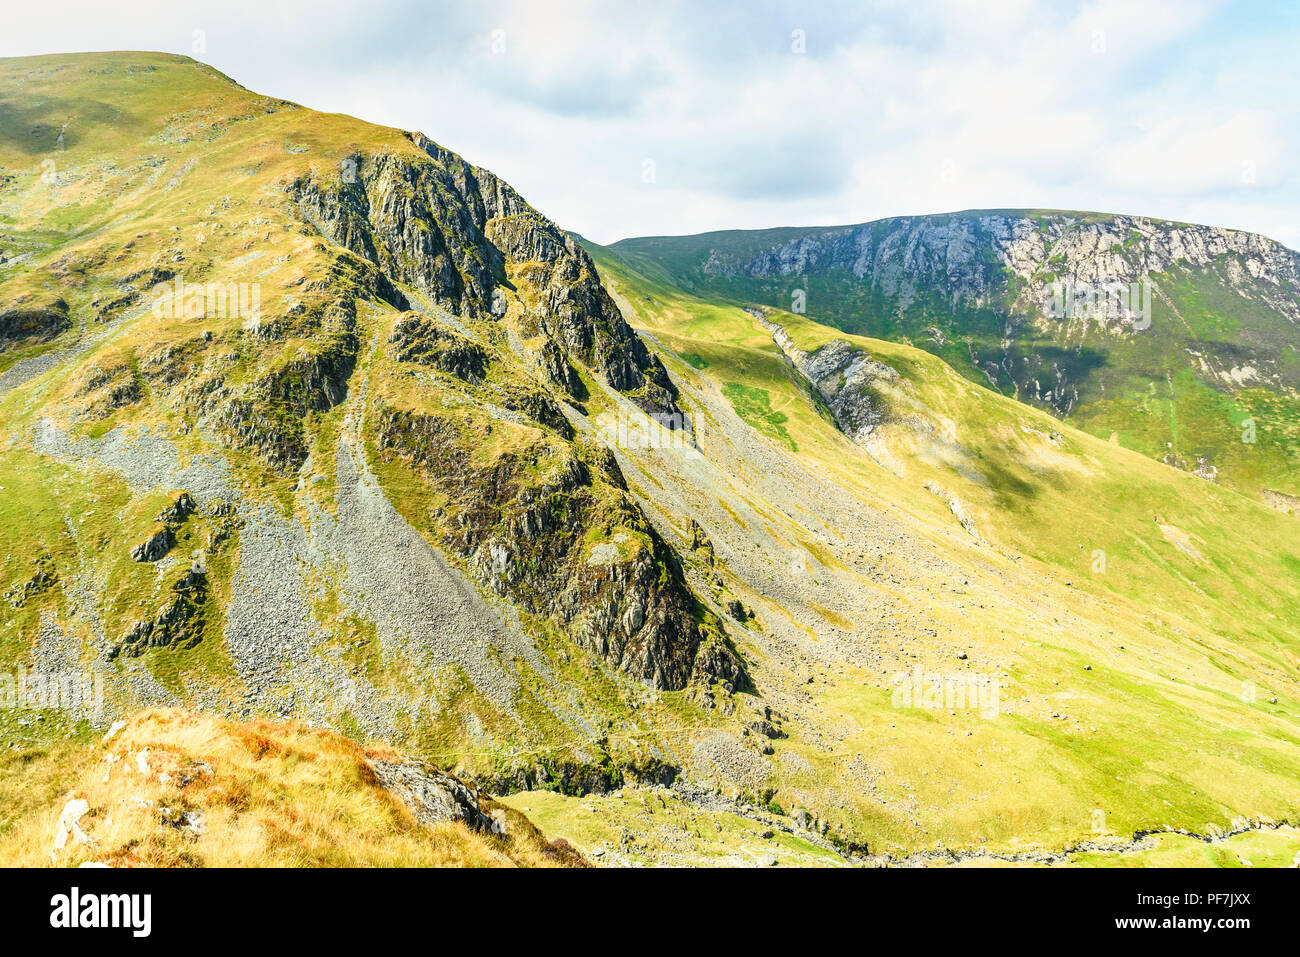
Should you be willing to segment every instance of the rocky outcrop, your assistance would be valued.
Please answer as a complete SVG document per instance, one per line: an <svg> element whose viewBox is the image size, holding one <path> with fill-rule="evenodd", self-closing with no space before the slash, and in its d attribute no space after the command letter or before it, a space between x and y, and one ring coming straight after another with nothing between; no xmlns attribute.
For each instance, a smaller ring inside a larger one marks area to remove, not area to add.
<svg viewBox="0 0 1300 957"><path fill-rule="evenodd" d="M502 453L489 464L480 464L458 442L458 424L450 418L378 407L375 439L382 455L401 456L421 470L429 484L450 499L441 521L442 544L462 558L481 585L559 623L575 641L628 676L659 688L678 689L693 681L719 681L732 688L747 685L745 670L717 624L701 623L698 602L686 584L675 556L625 490L607 451L581 442L557 448L541 442L532 448Z"/></svg>
<svg viewBox="0 0 1300 957"><path fill-rule="evenodd" d="M489 360L485 349L472 340L448 328L414 314L408 314L396 322L388 339L394 358L402 362L409 362L432 367L469 383L481 383L486 376Z"/></svg>
<svg viewBox="0 0 1300 957"><path fill-rule="evenodd" d="M346 398L348 381L355 368L359 343L351 332L324 337L298 350L284 361L259 377L250 387L235 392L217 381L208 394L196 393L202 404L213 409L212 418L218 434L229 443L252 451L273 467L285 473L296 471L307 457L307 440L304 429L304 418L310 414L328 411Z"/></svg>
<svg viewBox="0 0 1300 957"><path fill-rule="evenodd" d="M452 776L422 765L373 760L369 763L379 783L402 801L421 824L434 824L442 822L461 823L478 832L489 833L494 832L494 820L481 810L479 798L470 788Z"/></svg>
<svg viewBox="0 0 1300 957"><path fill-rule="evenodd" d="M132 548L130 553L133 560L137 562L156 562L162 559L171 549L175 543L175 533L170 525L164 525L159 528L144 541Z"/></svg>
<svg viewBox="0 0 1300 957"><path fill-rule="evenodd" d="M182 522L197 511L197 505L188 492L180 491L176 495L173 501L156 515L156 520L161 523L176 524Z"/></svg>
<svg viewBox="0 0 1300 957"><path fill-rule="evenodd" d="M695 553L708 565L712 567L715 563L715 552L711 539L695 519L691 519L689 529L691 539L689 547Z"/></svg>
<svg viewBox="0 0 1300 957"><path fill-rule="evenodd" d="M795 367L822 396L838 428L856 442L865 443L870 439L878 426L887 420L889 413L888 405L878 394L878 382L897 383L901 380L896 370L874 359L863 349L841 339L832 341L810 352L799 349L782 326L770 318L768 311L760 308L746 308L772 336L775 342Z"/></svg>
<svg viewBox="0 0 1300 957"><path fill-rule="evenodd" d="M345 333L327 337L309 349L301 349L278 368L259 379L255 388L256 392L292 415L300 417L312 412L326 412L346 399L348 381L355 367L358 353L358 342L355 334Z"/></svg>
<svg viewBox="0 0 1300 957"><path fill-rule="evenodd" d="M923 484L925 489L941 499L947 506L966 532L981 544L988 544L980 533L969 508L949 490L933 480L926 480Z"/></svg>
<svg viewBox="0 0 1300 957"><path fill-rule="evenodd" d="M1300 515L1300 497L1265 488L1261 493L1264 502L1271 507L1288 514L1295 514Z"/></svg>
<svg viewBox="0 0 1300 957"><path fill-rule="evenodd" d="M152 648L170 647L177 648L192 648L202 640L204 621L203 613L209 597L206 572L193 566L182 578L173 585L171 598L150 618L138 622L114 645L108 650L107 658L112 661L120 656L137 657Z"/></svg>
<svg viewBox="0 0 1300 957"><path fill-rule="evenodd" d="M52 555L45 551L33 562L34 568L30 577L11 586L5 594L5 600L12 608L21 608L32 598L44 593L56 585L58 581L58 574Z"/></svg>
<svg viewBox="0 0 1300 957"><path fill-rule="evenodd" d="M103 418L122 408L140 401L143 395L140 381L130 363L122 362L104 365L94 361L84 372L75 388L75 395L82 400L77 411L78 417Z"/></svg>
<svg viewBox="0 0 1300 957"><path fill-rule="evenodd" d="M414 314L409 314L396 321L388 338L390 354L397 361L439 371L472 388L466 390L474 399L488 407L498 407L528 418L568 439L573 437L574 431L557 400L513 369L504 368L496 350L483 345L439 323ZM497 375L490 375L492 368L498 369Z"/></svg>
<svg viewBox="0 0 1300 957"><path fill-rule="evenodd" d="M594 760L566 760L544 757L530 763L518 763L498 769L480 780L481 787L493 794L501 795L534 790L544 790L577 797L593 794L607 794L626 786L671 787L681 774L681 768L655 757L632 761L616 762L607 754L602 753Z"/></svg>
<svg viewBox="0 0 1300 957"><path fill-rule="evenodd" d="M56 299L47 303L39 303L25 297L0 308L0 352L21 344L47 342L71 328L68 303L62 299Z"/></svg>
<svg viewBox="0 0 1300 957"><path fill-rule="evenodd" d="M333 241L375 265L393 281L409 285L449 312L471 318L504 318L509 291L524 305L519 320L525 334L543 340L535 359L550 381L575 400L583 398L581 383L571 367L578 361L648 411L674 412L674 388L663 367L624 320L580 244L534 210L501 179L414 133L409 138L426 159L395 152L353 157L351 181L303 177L290 184L289 191L303 217Z"/></svg>

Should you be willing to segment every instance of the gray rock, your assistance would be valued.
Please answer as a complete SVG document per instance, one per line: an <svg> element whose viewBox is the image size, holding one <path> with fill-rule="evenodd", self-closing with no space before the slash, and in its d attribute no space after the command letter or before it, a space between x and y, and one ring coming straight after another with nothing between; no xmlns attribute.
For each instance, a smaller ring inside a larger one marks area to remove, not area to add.
<svg viewBox="0 0 1300 957"><path fill-rule="evenodd" d="M134 547L131 551L131 557L138 562L156 562L163 558L175 544L175 536L170 526L165 525L158 529L145 541Z"/></svg>
<svg viewBox="0 0 1300 957"><path fill-rule="evenodd" d="M370 763L380 784L407 804L421 823L430 824L447 821L464 823L473 830L486 833L494 833L494 820L480 810L479 800L475 792L455 778L436 770L412 764L376 761Z"/></svg>
<svg viewBox="0 0 1300 957"><path fill-rule="evenodd" d="M156 517L156 521L166 524L178 524L197 510L196 504L188 492L182 491L172 503L161 511Z"/></svg>

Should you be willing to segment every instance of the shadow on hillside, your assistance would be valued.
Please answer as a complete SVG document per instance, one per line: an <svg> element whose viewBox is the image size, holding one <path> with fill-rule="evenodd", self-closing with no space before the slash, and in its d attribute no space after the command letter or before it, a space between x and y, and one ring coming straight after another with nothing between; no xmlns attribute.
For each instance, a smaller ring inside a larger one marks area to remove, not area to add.
<svg viewBox="0 0 1300 957"><path fill-rule="evenodd" d="M0 102L0 149L9 148L30 156L55 155L60 149L60 134L62 134L62 149L69 149L81 143L99 126L112 126L118 129L136 123L135 118L108 103L90 100L41 99L30 103L4 97Z"/></svg>

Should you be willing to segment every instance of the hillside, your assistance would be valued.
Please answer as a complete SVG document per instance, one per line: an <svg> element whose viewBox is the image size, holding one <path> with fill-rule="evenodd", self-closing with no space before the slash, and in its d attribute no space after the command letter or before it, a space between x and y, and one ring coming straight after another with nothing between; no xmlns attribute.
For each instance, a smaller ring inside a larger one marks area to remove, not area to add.
<svg viewBox="0 0 1300 957"><path fill-rule="evenodd" d="M364 749L332 732L266 721L241 724L174 710L146 711L90 740L46 742L0 760L0 794L4 794L6 814L0 833L0 859L8 866L76 866L91 863L110 867L387 866L415 867L586 866L581 856L565 844L547 842L523 815L473 793L461 783L388 752Z"/></svg>
<svg viewBox="0 0 1300 957"><path fill-rule="evenodd" d="M993 210L891 219L847 227L740 231L624 240L613 248L631 263L682 288L731 301L790 309L799 289L807 316L850 333L912 344L943 359L968 378L1049 411L1082 429L1199 475L1257 495L1282 509L1294 509L1300 490L1300 254L1261 236L1232 230L1121 215L1037 210ZM1126 300L1087 309L1086 290L1098 296L1113 286L1125 291Z"/></svg>
<svg viewBox="0 0 1300 957"><path fill-rule="evenodd" d="M647 256L582 244L532 208L504 182L425 138L257 95L196 61L161 54L124 53L0 60L0 473L0 655L7 669L96 678L104 699L3 723L16 753L56 719L98 729L147 707L180 707L237 721L298 721L423 761L522 809L554 836L614 863L889 863L949 860L1040 862L1068 850L1116 863L1156 850L1145 832L1174 831L1192 847L1233 837L1285 851L1300 800L1300 518L1076 428L911 344L848 334L801 315L708 291Z"/></svg>

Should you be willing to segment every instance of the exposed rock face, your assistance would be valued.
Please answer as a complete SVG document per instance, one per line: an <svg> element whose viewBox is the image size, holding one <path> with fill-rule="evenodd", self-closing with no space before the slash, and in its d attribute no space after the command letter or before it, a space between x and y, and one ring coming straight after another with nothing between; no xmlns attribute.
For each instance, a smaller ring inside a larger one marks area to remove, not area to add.
<svg viewBox="0 0 1300 957"><path fill-rule="evenodd" d="M712 542L708 535L695 519L692 519L690 525L691 542L690 547L692 551L698 553L709 566L715 565L715 554Z"/></svg>
<svg viewBox="0 0 1300 957"><path fill-rule="evenodd" d="M297 470L308 455L302 419L310 413L326 411L343 401L347 393L347 383L356 365L358 345L355 335L345 333L326 337L314 343L311 349L302 349L248 387L234 392L219 381L211 382L209 391L197 396L203 406L210 408L217 433L234 445L252 450L274 467L286 473Z"/></svg>
<svg viewBox="0 0 1300 957"><path fill-rule="evenodd" d="M58 576L52 557L49 553L43 553L35 560L33 573L30 578L14 584L5 594L5 599L10 606L16 608L23 607L28 600L49 590L58 582Z"/></svg>
<svg viewBox="0 0 1300 957"><path fill-rule="evenodd" d="M388 341L393 347L394 359L433 367L470 383L481 383L487 374L488 358L486 351L474 341L447 328L413 314L396 322Z"/></svg>
<svg viewBox="0 0 1300 957"><path fill-rule="evenodd" d="M419 823L459 822L476 831L490 833L494 828L494 820L481 811L478 797L469 787L450 775L419 765L380 761L373 761L370 765L381 785L402 800L412 811Z"/></svg>
<svg viewBox="0 0 1300 957"><path fill-rule="evenodd" d="M1300 514L1300 497L1278 492L1270 489L1264 489L1261 494L1266 504L1280 511L1290 514Z"/></svg>
<svg viewBox="0 0 1300 957"><path fill-rule="evenodd" d="M886 420L887 405L875 398L875 383L879 380L895 382L900 378L894 369L873 359L865 350L854 346L845 340L834 340L809 353L799 349L785 330L762 309L750 308L749 312L772 334L773 339L793 364L821 394L833 416L837 427L856 442L863 443L870 439L877 426Z"/></svg>
<svg viewBox="0 0 1300 957"><path fill-rule="evenodd" d="M178 524L196 512L197 506L193 499L188 492L180 491L173 502L162 510L156 518L159 523Z"/></svg>
<svg viewBox="0 0 1300 957"><path fill-rule="evenodd" d="M988 305L990 296L1003 294L1007 271L1026 283L1015 301L1031 309L1047 301L1047 287L1055 276L1069 275L1081 283L1129 282L1185 264L1202 268L1230 256L1238 262L1228 276L1247 298L1263 298L1273 308L1300 323L1300 305L1293 294L1300 286L1300 254L1258 234L1119 215L1092 222L1063 213L1038 216L1001 214L906 217L816 231L743 257L715 249L702 266L706 275L755 277L803 276L830 268L844 269L886 293L911 298L922 287L939 286L955 300ZM1050 277L1042 271L1050 263Z"/></svg>
<svg viewBox="0 0 1300 957"><path fill-rule="evenodd" d="M172 596L152 618L138 622L109 651L107 657L112 660L120 656L137 657L151 648L169 647L192 648L202 640L203 626L203 610L209 598L206 575L200 570L192 568L172 587Z"/></svg>
<svg viewBox="0 0 1300 957"><path fill-rule="evenodd" d="M606 753L593 761L559 760L544 758L532 763L516 764L498 770L481 781L481 786L490 793L500 795L538 789L554 790L569 796L584 796L590 794L606 794L630 784L671 787L681 774L681 768L654 757L634 762L614 763Z"/></svg>
<svg viewBox="0 0 1300 957"><path fill-rule="evenodd" d="M317 350L303 352L290 358L284 365L259 381L258 390L268 398L294 415L302 416L308 413L326 411L342 402L346 396L347 384L356 363L358 344L355 335L347 333L328 337Z"/></svg>
<svg viewBox="0 0 1300 957"><path fill-rule="evenodd" d="M326 266L295 290L302 297L279 315L246 320L239 328L214 335L211 328L140 354L137 377L155 404L171 407L216 436L225 445L250 451L276 470L287 474L298 470L307 455L306 419L344 402L361 347L356 334L356 304L358 300L385 302L404 309L407 300L374 266L345 251L334 250Z"/></svg>
<svg viewBox="0 0 1300 957"><path fill-rule="evenodd" d="M686 585L675 556L624 489L607 451L584 443L556 448L543 446L502 454L489 465L476 465L471 454L456 445L456 423L437 416L381 408L376 429L380 452L404 457L420 468L432 486L450 498L442 543L464 558L480 583L540 614L554 616L579 642L628 676L660 688L680 689L692 680L717 680L735 687L746 683L745 670L719 630L696 622L697 601ZM545 470L540 482L530 477L537 467ZM588 549L590 539L603 543Z"/></svg>
<svg viewBox="0 0 1300 957"><path fill-rule="evenodd" d="M790 308L794 289L804 290L808 313L848 331L887 339L908 338L997 389L1065 415L1119 392L1129 378L1164 379L1169 365L1189 367L1211 387L1300 388L1299 368L1278 356L1300 323L1300 254L1257 234L1120 215L975 212L889 219L861 225L807 230L774 243L762 234L691 238L698 264L684 267L683 278L724 293ZM1149 290L1154 314L1146 313L1146 303L1126 300L1089 317L1060 314L1065 288ZM1198 325L1196 311L1205 309L1201 284L1228 294L1214 309L1236 313L1240 327L1230 335Z"/></svg>
<svg viewBox="0 0 1300 957"><path fill-rule="evenodd" d="M466 391L476 400L487 402L531 420L568 439L573 437L574 431L555 397L517 373L502 367L498 352L439 323L419 316L410 315L396 321L388 339L389 353L396 360L439 371L473 388Z"/></svg>
<svg viewBox="0 0 1300 957"><path fill-rule="evenodd" d="M412 389L445 384L473 403L511 421L537 424L567 443L575 434L556 397L578 404L589 396L577 369L582 366L648 411L675 412L672 386L664 369L622 318L582 247L540 215L499 179L413 134L428 161L393 155L358 157L354 182L299 180L290 188L304 215L334 240L425 295L437 308L404 314L390 327L385 348ZM407 459L448 502L439 532L443 545L461 557L480 584L561 625L575 640L628 676L662 688L681 688L693 680L744 684L744 670L716 623L702 627L696 620L698 603L678 569L676 557L629 496L612 455L589 444L559 445L547 437L529 449L504 450L487 464L465 443L465 421L400 399L378 401L369 425L381 454ZM508 339L556 396L537 386L495 348ZM588 541L623 534L623 544L607 543L594 563Z"/></svg>
<svg viewBox="0 0 1300 957"><path fill-rule="evenodd" d="M0 352L19 344L50 341L71 327L68 303L60 298L45 304L24 300L0 306Z"/></svg>
<svg viewBox="0 0 1300 957"><path fill-rule="evenodd" d="M164 525L158 529L147 539L133 548L130 553L133 560L140 562L156 562L163 558L175 544L175 535L170 525Z"/></svg>
<svg viewBox="0 0 1300 957"><path fill-rule="evenodd" d="M127 363L112 364L106 368L94 362L82 376L76 394L85 400L79 411L80 415L92 418L103 418L118 409L136 403L143 397L138 377Z"/></svg>
<svg viewBox="0 0 1300 957"><path fill-rule="evenodd" d="M538 213L493 173L474 167L415 132L410 140L430 158L427 163L391 153L356 158L354 182L299 179L289 189L305 216L335 242L371 262L392 279L409 284L452 313L473 317L502 317L507 311L505 290L515 292L523 303L522 332L542 338L536 359L551 381L576 400L582 400L581 384L573 373L573 360L580 361L648 411L674 411L673 388L665 370L625 322L581 246Z"/></svg>

